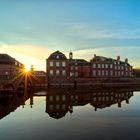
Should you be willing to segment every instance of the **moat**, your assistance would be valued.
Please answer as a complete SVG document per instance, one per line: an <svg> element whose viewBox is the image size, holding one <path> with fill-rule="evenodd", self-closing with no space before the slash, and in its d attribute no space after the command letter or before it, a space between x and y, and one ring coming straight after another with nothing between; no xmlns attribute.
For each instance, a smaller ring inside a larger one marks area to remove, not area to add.
<svg viewBox="0 0 140 140"><path fill-rule="evenodd" d="M119 88L115 87L116 88L97 88L91 89L79 88L75 89L71 88L67 89L57 88L52 88L48 90L34 91L30 93L16 93L8 94L10 93L0 95L0 133L1 139L6 140L14 140L18 139L22 140L26 139L27 140L39 140L37 139L46 140L57 140L61 139L68 140L74 139L72 140L87 140L91 139L100 140L105 139L112 140L130 140L134 139L136 140L140 139L139 131L140 129L140 88L136 88L124 87Z"/></svg>

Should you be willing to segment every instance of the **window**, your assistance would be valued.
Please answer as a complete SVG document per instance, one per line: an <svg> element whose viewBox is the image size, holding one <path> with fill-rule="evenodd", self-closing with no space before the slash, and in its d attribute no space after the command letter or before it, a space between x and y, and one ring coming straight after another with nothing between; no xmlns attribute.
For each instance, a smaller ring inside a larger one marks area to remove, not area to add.
<svg viewBox="0 0 140 140"><path fill-rule="evenodd" d="M113 66L114 65L110 64L110 68L113 68Z"/></svg>
<svg viewBox="0 0 140 140"><path fill-rule="evenodd" d="M75 72L75 76L78 77L78 72Z"/></svg>
<svg viewBox="0 0 140 140"><path fill-rule="evenodd" d="M49 65L52 66L53 66L53 62L49 62Z"/></svg>
<svg viewBox="0 0 140 140"><path fill-rule="evenodd" d="M6 70L5 75L8 75L8 72Z"/></svg>
<svg viewBox="0 0 140 140"><path fill-rule="evenodd" d="M78 67L75 67L76 72L78 69Z"/></svg>
<svg viewBox="0 0 140 140"><path fill-rule="evenodd" d="M129 76L132 76L132 74L133 73L129 72Z"/></svg>
<svg viewBox="0 0 140 140"><path fill-rule="evenodd" d="M56 76L59 76L60 75L60 71L58 70L56 70Z"/></svg>
<svg viewBox="0 0 140 140"><path fill-rule="evenodd" d="M93 68L96 68L96 64L93 64Z"/></svg>
<svg viewBox="0 0 140 140"><path fill-rule="evenodd" d="M108 70L106 70L106 76L108 76Z"/></svg>
<svg viewBox="0 0 140 140"><path fill-rule="evenodd" d="M113 75L113 71L111 69L110 74L112 77Z"/></svg>
<svg viewBox="0 0 140 140"><path fill-rule="evenodd" d="M108 68L108 64L105 64L105 67Z"/></svg>
<svg viewBox="0 0 140 140"><path fill-rule="evenodd" d="M64 104L62 104L62 109L65 109L66 107L66 105Z"/></svg>
<svg viewBox="0 0 140 140"><path fill-rule="evenodd" d="M50 76L53 76L53 70L50 70Z"/></svg>
<svg viewBox="0 0 140 140"><path fill-rule="evenodd" d="M62 62L62 67L65 67L66 66L66 62Z"/></svg>
<svg viewBox="0 0 140 140"><path fill-rule="evenodd" d="M117 71L115 71L115 76L117 76Z"/></svg>
<svg viewBox="0 0 140 140"><path fill-rule="evenodd" d="M93 76L96 76L96 70L93 70Z"/></svg>
<svg viewBox="0 0 140 140"><path fill-rule="evenodd" d="M66 70L62 70L62 75L65 76L66 76Z"/></svg>
<svg viewBox="0 0 140 140"><path fill-rule="evenodd" d="M66 96L64 94L62 97L62 101L65 101L66 100Z"/></svg>
<svg viewBox="0 0 140 140"><path fill-rule="evenodd" d="M117 66L115 66L115 69L117 69Z"/></svg>
<svg viewBox="0 0 140 140"><path fill-rule="evenodd" d="M60 63L58 62L56 62L56 67L59 67L60 65Z"/></svg>
<svg viewBox="0 0 140 140"><path fill-rule="evenodd" d="M58 56L57 54L56 59L59 59L59 55Z"/></svg>
<svg viewBox="0 0 140 140"><path fill-rule="evenodd" d="M104 70L102 70L102 76L104 76Z"/></svg>
<svg viewBox="0 0 140 140"><path fill-rule="evenodd" d="M118 66L118 70L120 70L120 66Z"/></svg>
<svg viewBox="0 0 140 140"><path fill-rule="evenodd" d="M57 94L56 99L56 101L59 101L60 98Z"/></svg>
<svg viewBox="0 0 140 140"><path fill-rule="evenodd" d="M71 66L70 69L73 70L73 66Z"/></svg>
<svg viewBox="0 0 140 140"><path fill-rule="evenodd" d="M102 64L102 68L104 68L104 64Z"/></svg>
<svg viewBox="0 0 140 140"><path fill-rule="evenodd" d="M121 70L125 69L124 68L124 66L121 66Z"/></svg>
<svg viewBox="0 0 140 140"><path fill-rule="evenodd" d="M18 62L16 60L15 63L16 67L18 64Z"/></svg>
<svg viewBox="0 0 140 140"><path fill-rule="evenodd" d="M58 103L56 106L57 111L58 110L60 109L60 105Z"/></svg>
<svg viewBox="0 0 140 140"><path fill-rule="evenodd" d="M53 110L53 105L49 105L49 109L52 110Z"/></svg>
<svg viewBox="0 0 140 140"><path fill-rule="evenodd" d="M50 96L49 99L51 101L53 101L53 96Z"/></svg>
<svg viewBox="0 0 140 140"><path fill-rule="evenodd" d="M102 65L98 64L98 68L101 68L101 66Z"/></svg>
<svg viewBox="0 0 140 140"><path fill-rule="evenodd" d="M101 72L102 71L98 70L98 76L101 76Z"/></svg>
<svg viewBox="0 0 140 140"><path fill-rule="evenodd" d="M70 72L70 77L73 77L74 75L74 73L72 72Z"/></svg>
<svg viewBox="0 0 140 140"><path fill-rule="evenodd" d="M120 76L120 71L118 71L118 76Z"/></svg>

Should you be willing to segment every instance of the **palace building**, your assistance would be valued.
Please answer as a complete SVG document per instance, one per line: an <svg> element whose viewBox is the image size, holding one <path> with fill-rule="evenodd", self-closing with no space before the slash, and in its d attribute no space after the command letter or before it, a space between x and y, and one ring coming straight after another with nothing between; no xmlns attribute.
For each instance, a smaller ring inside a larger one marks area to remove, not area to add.
<svg viewBox="0 0 140 140"><path fill-rule="evenodd" d="M70 84L74 82L78 82L82 83L87 82L94 82L99 80L99 81L107 79L116 79L129 78L133 76L132 71L132 66L128 63L128 59L126 57L125 61L121 61L119 56L115 59L99 56L94 55L94 57L89 61L87 61L83 59L73 59L73 54L71 51L69 54L69 58L66 57L62 52L58 51L56 51L50 55L46 61L47 80L48 84L53 85L63 85Z"/></svg>

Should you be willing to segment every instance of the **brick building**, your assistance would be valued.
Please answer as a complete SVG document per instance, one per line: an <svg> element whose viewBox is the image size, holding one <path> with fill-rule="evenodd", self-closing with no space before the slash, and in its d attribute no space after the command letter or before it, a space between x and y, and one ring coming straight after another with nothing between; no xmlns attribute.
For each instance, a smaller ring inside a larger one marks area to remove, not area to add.
<svg viewBox="0 0 140 140"><path fill-rule="evenodd" d="M21 70L24 70L24 65L7 54L0 54L0 83L10 80L14 79L19 74L23 71Z"/></svg>
<svg viewBox="0 0 140 140"><path fill-rule="evenodd" d="M132 66L128 63L128 59L126 58L124 62L120 60L120 56L117 57L117 59L108 58L100 56L98 56L94 55L94 58L91 60L92 74L93 77L132 77Z"/></svg>
<svg viewBox="0 0 140 140"><path fill-rule="evenodd" d="M47 77L48 84L54 83L52 84L54 84L57 83L55 84L59 83L59 84L63 83L67 81L69 76L69 62L65 55L59 51L55 51L57 52L52 53L46 61L46 65Z"/></svg>
<svg viewBox="0 0 140 140"><path fill-rule="evenodd" d="M132 71L132 66L128 63L128 59L126 57L125 61L121 61L119 55L116 59L108 58L102 56L98 56L94 55L93 59L92 59L89 61L87 61L83 59L73 59L73 54L71 51L69 54L69 59L62 53L59 51L57 51L53 53L46 59L46 64L47 78L48 84L57 85L70 84L75 81L78 82L91 82L99 80L112 78L129 78L133 76Z"/></svg>
<svg viewBox="0 0 140 140"><path fill-rule="evenodd" d="M33 71L33 75L35 79L36 80L37 80L40 85L44 85L46 82L46 72L42 71Z"/></svg>

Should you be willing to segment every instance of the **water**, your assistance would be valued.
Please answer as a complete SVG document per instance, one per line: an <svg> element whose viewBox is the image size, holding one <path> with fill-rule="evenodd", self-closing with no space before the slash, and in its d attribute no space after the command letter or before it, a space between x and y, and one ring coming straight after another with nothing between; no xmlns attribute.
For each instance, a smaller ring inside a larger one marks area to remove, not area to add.
<svg viewBox="0 0 140 140"><path fill-rule="evenodd" d="M91 139L98 140L106 139L113 140L127 140L140 139L139 131L140 129L140 92L133 89L112 89L84 90L76 89L78 90L70 89L54 89L46 91L35 92L34 97L32 94L20 96L14 95L0 95L0 134L1 140L18 140L16 139L25 140L23 139L30 140L40 140L38 139L47 140L78 140L76 139L85 140Z"/></svg>

